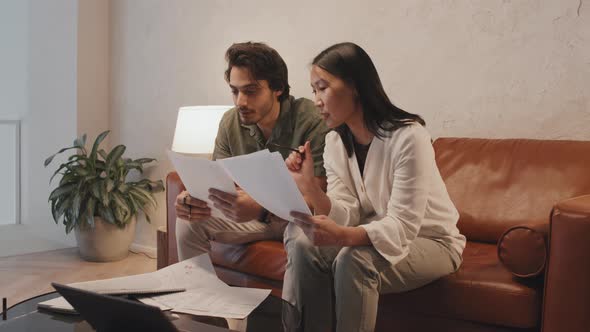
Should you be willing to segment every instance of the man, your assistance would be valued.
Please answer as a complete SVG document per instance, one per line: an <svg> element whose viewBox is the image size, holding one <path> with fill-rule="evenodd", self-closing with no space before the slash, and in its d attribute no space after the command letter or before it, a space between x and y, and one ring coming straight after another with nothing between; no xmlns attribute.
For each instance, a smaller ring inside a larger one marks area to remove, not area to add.
<svg viewBox="0 0 590 332"><path fill-rule="evenodd" d="M234 44L228 49L225 56L228 64L225 76L231 90L235 107L225 113L220 123L212 159L221 159L250 153L265 149L280 152L285 159L290 153L289 149L277 148L274 144L296 148L307 141L311 141L315 178L325 191L326 181L323 159L324 137L328 130L321 118L312 101L303 98L297 99L289 95L288 73L286 64L277 52L265 44L248 42ZM238 186L236 195L209 188L210 198L223 213L225 218L211 218L211 207L205 202L190 196L186 191L177 196L176 207L177 218L176 231L179 259L183 260L210 251L210 241L239 244L268 239L282 240L286 222L270 214ZM268 181L273 181L270 173Z"/></svg>

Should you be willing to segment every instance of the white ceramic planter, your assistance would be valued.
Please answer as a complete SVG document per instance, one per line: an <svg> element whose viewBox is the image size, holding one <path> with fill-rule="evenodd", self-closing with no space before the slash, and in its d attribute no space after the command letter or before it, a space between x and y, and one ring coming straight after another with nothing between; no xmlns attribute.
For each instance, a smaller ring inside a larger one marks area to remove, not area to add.
<svg viewBox="0 0 590 332"><path fill-rule="evenodd" d="M136 220L135 216L132 220L126 227L122 229L117 226L104 221L101 217L94 217L95 228L88 227L81 229L78 227L75 228L75 234L79 249L80 256L85 260L97 262L104 262L120 260L128 256L130 246L135 236Z"/></svg>

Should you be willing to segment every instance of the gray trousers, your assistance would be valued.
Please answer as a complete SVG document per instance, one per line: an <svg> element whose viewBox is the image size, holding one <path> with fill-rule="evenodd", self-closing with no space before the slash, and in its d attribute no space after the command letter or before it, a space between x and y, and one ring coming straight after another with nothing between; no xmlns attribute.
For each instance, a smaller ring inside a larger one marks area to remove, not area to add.
<svg viewBox="0 0 590 332"><path fill-rule="evenodd" d="M403 292L418 288L457 270L462 261L461 255L448 248L442 243L426 238L418 238L411 243L408 256L394 266L385 259L371 246L349 247L315 247L303 232L295 230L295 225L289 224L285 241L288 258L283 287L283 298L295 306L298 312L291 310L287 307L283 307L283 322L286 331L329 331L334 328L332 325L334 313L336 325L335 330L339 332L350 331L374 331L376 320L379 294Z"/></svg>
<svg viewBox="0 0 590 332"><path fill-rule="evenodd" d="M267 240L282 240L286 223L275 219L268 224L255 220L247 222L238 223L222 218L212 218L206 220L191 222L178 218L176 221L176 236L179 260L184 260L210 251L210 241L232 244L243 244L256 241Z"/></svg>

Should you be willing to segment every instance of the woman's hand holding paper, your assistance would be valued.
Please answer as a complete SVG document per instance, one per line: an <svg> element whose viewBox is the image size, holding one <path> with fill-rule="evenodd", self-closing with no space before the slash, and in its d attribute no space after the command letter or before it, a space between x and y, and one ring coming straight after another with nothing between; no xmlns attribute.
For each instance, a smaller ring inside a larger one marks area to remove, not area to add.
<svg viewBox="0 0 590 332"><path fill-rule="evenodd" d="M312 216L297 212L291 212L291 215L295 218L295 222L303 231L312 243L317 246L345 246L345 235L346 227L336 224L335 221L324 215Z"/></svg>

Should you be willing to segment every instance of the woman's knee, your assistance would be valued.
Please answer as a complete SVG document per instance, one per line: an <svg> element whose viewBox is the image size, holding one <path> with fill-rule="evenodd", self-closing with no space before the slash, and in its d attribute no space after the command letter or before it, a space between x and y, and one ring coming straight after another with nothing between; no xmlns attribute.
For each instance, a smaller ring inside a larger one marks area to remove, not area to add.
<svg viewBox="0 0 590 332"><path fill-rule="evenodd" d="M300 236L293 237L286 241L285 246L289 260L295 262L304 262L309 260L313 257L315 252L317 251L315 246L311 242L304 234L298 235Z"/></svg>
<svg viewBox="0 0 590 332"><path fill-rule="evenodd" d="M378 272L374 265L375 254L370 251L374 248L362 246L364 247L347 247L342 249L332 264L332 269L335 276L342 277L355 277L361 274L370 277L378 277Z"/></svg>

